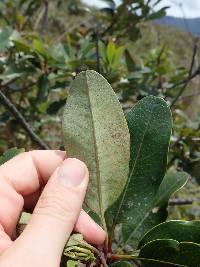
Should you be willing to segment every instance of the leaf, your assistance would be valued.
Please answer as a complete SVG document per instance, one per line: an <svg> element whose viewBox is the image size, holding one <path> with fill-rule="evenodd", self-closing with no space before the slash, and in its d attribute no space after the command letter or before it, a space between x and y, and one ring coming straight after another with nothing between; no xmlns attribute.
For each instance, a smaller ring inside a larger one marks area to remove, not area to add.
<svg viewBox="0 0 200 267"><path fill-rule="evenodd" d="M125 58L128 71L130 72L134 71L134 69L136 65L136 64L131 54L127 48L125 51Z"/></svg>
<svg viewBox="0 0 200 267"><path fill-rule="evenodd" d="M147 20L153 20L158 19L165 16L166 15L166 11L169 7L170 6L165 6L167 7L164 7L159 10L158 11L151 14L147 17Z"/></svg>
<svg viewBox="0 0 200 267"><path fill-rule="evenodd" d="M55 101L49 104L48 108L47 109L47 113L50 115L56 114L65 104L66 103L66 99L60 99L59 101Z"/></svg>
<svg viewBox="0 0 200 267"><path fill-rule="evenodd" d="M140 248L149 242L152 241L156 239L173 239L178 241L181 242L186 241L184 242L189 242L200 243L200 221L183 221L176 220L172 221L166 222L160 224L156 226L145 235L141 241L139 245Z"/></svg>
<svg viewBox="0 0 200 267"><path fill-rule="evenodd" d="M85 201L86 205L100 216L102 223L104 223L104 212L119 196L122 191L126 181L128 174L129 148L130 150L129 135L128 128L119 102L114 92L111 87L101 75L94 71L86 71L80 73L74 80L64 113L63 120L63 128L65 145L67 152L70 157L76 157L87 163L90 173L90 181Z"/></svg>
<svg viewBox="0 0 200 267"><path fill-rule="evenodd" d="M135 241L135 246L138 242L140 238L141 239L147 231L166 220L168 215L167 209L167 205L170 198L172 194L176 192L179 189L186 183L189 175L183 172L176 173L172 172L168 172L165 176L161 184L155 197L154 202L151 208L151 210L149 214L138 228L135 234L135 236L139 236L138 237Z"/></svg>
<svg viewBox="0 0 200 267"><path fill-rule="evenodd" d="M17 236L19 236L24 230L26 226L30 220L31 216L31 213L23 212L22 212L21 216L17 224L16 229Z"/></svg>
<svg viewBox="0 0 200 267"><path fill-rule="evenodd" d="M6 26L5 28L1 29L0 30L0 53L3 53L5 51L9 44L9 39L12 33L12 29L10 27Z"/></svg>
<svg viewBox="0 0 200 267"><path fill-rule="evenodd" d="M12 148L8 150L5 152L4 153L1 157L0 155L0 165L2 165L3 164L17 155L25 151L23 148L19 149L15 147L13 148Z"/></svg>
<svg viewBox="0 0 200 267"><path fill-rule="evenodd" d="M129 177L124 190L119 200L108 212L108 223L111 224L110 228L112 232L116 224L122 223L123 231L123 240L119 241L121 246L127 244L136 246L141 237L145 229L142 230L142 232L138 231L148 217L152 210L156 194L164 176L165 172L169 142L171 131L171 116L170 111L166 103L163 99L151 96L149 96L138 102L127 115L127 119L131 138L131 153ZM109 220L113 220L112 224Z"/></svg>
<svg viewBox="0 0 200 267"><path fill-rule="evenodd" d="M77 266L79 262L78 261L68 260L67 263L67 267L76 267Z"/></svg>
<svg viewBox="0 0 200 267"><path fill-rule="evenodd" d="M95 259L94 255L94 252L98 252L96 249L85 241L84 240L82 235L80 234L74 234L70 236L70 238L65 246L63 253L63 255L67 256L69 258L76 259L74 260L91 261L91 262Z"/></svg>
<svg viewBox="0 0 200 267"><path fill-rule="evenodd" d="M75 246L78 245L83 244L84 246L84 240L82 234L76 233L78 234L74 234L70 236L70 238L67 243L65 247Z"/></svg>
<svg viewBox="0 0 200 267"><path fill-rule="evenodd" d="M114 64L113 63L116 51L116 47L114 43L113 41L112 43L111 39L108 43L107 48L107 52L106 50L107 56L107 58L110 65Z"/></svg>
<svg viewBox="0 0 200 267"><path fill-rule="evenodd" d="M158 206L163 206L167 204L171 195L181 188L186 184L189 177L189 176L187 173L183 172L176 172L169 171L165 176L162 182L156 195L155 204L153 205Z"/></svg>
<svg viewBox="0 0 200 267"><path fill-rule="evenodd" d="M46 48L44 44L44 43L37 39L34 39L32 45L33 49L35 50L41 55L46 58L48 57L47 49Z"/></svg>
<svg viewBox="0 0 200 267"><path fill-rule="evenodd" d="M187 242L183 242L179 243L178 241L171 239L167 239L165 240L155 240L146 244L141 250L139 255L139 259L143 262L142 267L158 267L171 266L168 264L178 264L182 266L195 267L199 266L200 260L200 245L198 244ZM146 258L148 261L142 260Z"/></svg>
<svg viewBox="0 0 200 267"><path fill-rule="evenodd" d="M50 89L50 83L48 78L46 74L42 74L39 78L37 83L38 89L36 98L36 102L39 103L40 103L46 100L48 96Z"/></svg>

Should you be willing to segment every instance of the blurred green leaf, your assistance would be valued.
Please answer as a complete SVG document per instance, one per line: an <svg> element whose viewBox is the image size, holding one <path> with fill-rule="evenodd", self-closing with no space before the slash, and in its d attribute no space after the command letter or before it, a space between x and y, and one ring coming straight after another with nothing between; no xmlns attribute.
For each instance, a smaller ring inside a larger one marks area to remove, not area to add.
<svg viewBox="0 0 200 267"><path fill-rule="evenodd" d="M8 47L10 41L9 39L12 33L12 28L11 28L7 26L3 28L0 28L0 53L3 53Z"/></svg>
<svg viewBox="0 0 200 267"><path fill-rule="evenodd" d="M37 85L38 89L36 99L36 103L40 103L46 100L47 98L51 87L50 84L48 77L48 75L44 74L43 74L39 77Z"/></svg>
<svg viewBox="0 0 200 267"><path fill-rule="evenodd" d="M3 153L4 154L0 156L0 165L2 165L3 164L17 155L25 151L24 150L23 148L19 149L15 147L13 148L12 148Z"/></svg>

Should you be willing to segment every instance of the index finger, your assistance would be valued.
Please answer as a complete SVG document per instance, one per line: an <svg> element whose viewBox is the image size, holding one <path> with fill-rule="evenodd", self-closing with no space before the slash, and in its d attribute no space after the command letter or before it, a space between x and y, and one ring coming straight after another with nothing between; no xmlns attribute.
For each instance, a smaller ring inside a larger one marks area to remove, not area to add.
<svg viewBox="0 0 200 267"><path fill-rule="evenodd" d="M57 167L62 163L66 156L65 152L54 150L36 150L34 151L26 152L19 155L4 164L0 166L0 223L3 227L6 233L12 236L16 226L18 220L24 205L24 198L38 191L41 186L45 185L50 176L51 176Z"/></svg>

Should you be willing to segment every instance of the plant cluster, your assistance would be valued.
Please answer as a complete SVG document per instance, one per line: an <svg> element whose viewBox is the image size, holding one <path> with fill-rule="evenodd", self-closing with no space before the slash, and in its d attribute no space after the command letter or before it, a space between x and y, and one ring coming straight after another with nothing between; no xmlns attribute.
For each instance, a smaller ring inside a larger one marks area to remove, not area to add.
<svg viewBox="0 0 200 267"><path fill-rule="evenodd" d="M171 195L184 185L188 178L187 172L199 182L200 153L199 148L200 133L199 128L200 122L198 117L194 120L185 113L184 94L190 82L200 74L200 67L196 65L198 46L194 46L189 71L186 67L174 65L170 57L172 51L161 42L148 52L136 55L134 48L142 33L141 29L151 21L165 15L166 8L154 10L161 0L139 0L123 1L118 5L112 0L106 0L107 7L102 9L87 6L76 0L72 1L12 0L1 0L0 5L0 104L0 152L5 153L0 159L0 165L20 151L16 148L6 151L10 147L23 147L27 150L38 147L43 149L65 147L68 153L85 161L89 167L92 179L87 194L84 208L103 226L107 233L107 239L103 248L97 249L86 243L80 234L72 236L64 251L63 265L74 266L82 262L92 266L154 266L199 266L199 222L166 221L167 215L167 206ZM68 106L64 113L64 138L61 138L61 115L67 99ZM174 125L172 132L172 121L169 105L171 109ZM169 148L168 164L166 157ZM97 71L101 76L89 69ZM111 84L111 88L104 78Z"/></svg>

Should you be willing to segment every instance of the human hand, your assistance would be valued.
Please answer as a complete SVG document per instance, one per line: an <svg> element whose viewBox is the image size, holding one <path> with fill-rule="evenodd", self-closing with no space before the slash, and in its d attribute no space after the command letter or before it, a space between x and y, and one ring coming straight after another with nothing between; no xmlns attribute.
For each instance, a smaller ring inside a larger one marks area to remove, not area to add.
<svg viewBox="0 0 200 267"><path fill-rule="evenodd" d="M76 159L66 159L66 152L58 151L38 151L40 150L22 153L4 164L0 168L0 267L59 267L61 256L65 244L73 230L82 233L86 241L97 245L103 243L105 236L105 232L81 209L87 187L89 174L87 168L84 163ZM16 226L21 213L24 208L29 210L34 209L29 223L21 235L16 239Z"/></svg>

